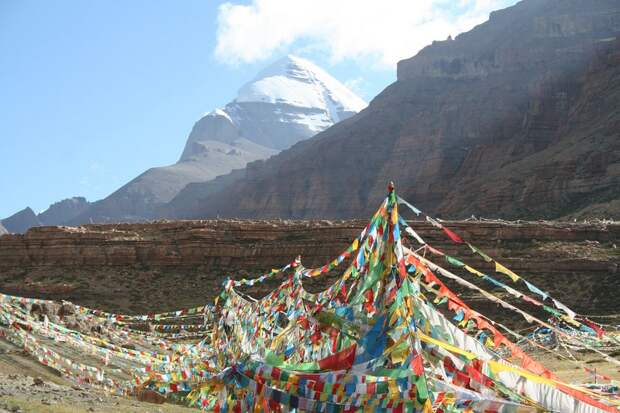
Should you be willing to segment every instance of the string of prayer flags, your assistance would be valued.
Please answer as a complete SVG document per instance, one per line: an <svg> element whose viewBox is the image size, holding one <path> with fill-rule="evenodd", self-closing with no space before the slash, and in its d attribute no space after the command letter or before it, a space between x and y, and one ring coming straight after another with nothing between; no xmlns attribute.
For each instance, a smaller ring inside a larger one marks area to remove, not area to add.
<svg viewBox="0 0 620 413"><path fill-rule="evenodd" d="M528 322L540 322L554 332L559 330L446 270L426 258L426 251L522 299L538 305L542 304L428 244L399 216L398 207L403 204L419 216L422 212L398 196L390 183L387 196L357 238L339 256L316 268L304 268L301 258L258 277L237 279L230 275L214 305L150 315L124 315L83 308L76 312L78 327L70 328L59 319L41 318L30 310L37 300L0 295L0 334L39 360L82 384L100 387L122 395L146 389L205 410L217 412L383 412L387 413L497 411L505 412L564 411L568 405L573 413L588 413L594 410L617 411L614 401L599 394L562 383L551 372L502 334L496 322L469 307L456 293L448 288L433 272L477 291L481 296L523 316ZM350 263L328 287L316 293L305 290L304 281L334 271L350 257ZM584 334L594 342L609 343L608 337L593 326L573 330L574 336L559 331L558 337L577 344ZM259 286L286 272L278 286L261 298L252 298L237 289L243 286ZM572 326L574 313L555 299L552 304L560 310L544 306ZM457 244L465 243L458 235L427 215L426 219ZM402 245L401 227L423 247L413 252ZM517 281L519 276L497 263L496 269ZM445 305L454 314L452 321L434 306ZM469 248L488 262L494 261L469 243ZM532 285L525 283L533 293L545 294ZM76 362L75 354L88 358L88 362ZM428 292L437 295L433 302L426 299ZM423 248L424 258L416 253Z"/></svg>
<svg viewBox="0 0 620 413"><path fill-rule="evenodd" d="M501 264L470 243L466 243L471 250L482 258L487 262L494 262L496 271L504 274L510 277L515 282L522 278L511 270ZM435 227L442 230L452 241L458 244L462 244L465 243L461 237L443 225L435 219L428 215L424 214L427 222L431 223ZM560 303L555 307L563 310L570 319L574 319L576 315L574 311L571 310L560 302L554 299L554 303ZM546 294L529 282L523 280L530 291L534 292L542 296L544 301L545 300L550 297ZM403 204L418 211L422 214L422 212L409 203L403 200ZM413 236L422 244L424 243L417 235ZM411 233L408 230L407 233Z"/></svg>
<svg viewBox="0 0 620 413"><path fill-rule="evenodd" d="M529 290L537 294L543 298L543 300L546 300L549 296L547 293L541 290L537 287L529 282L525 280L523 280Z"/></svg>
<svg viewBox="0 0 620 413"><path fill-rule="evenodd" d="M484 276L484 274L483 273L479 271L474 268L467 265L465 265L465 269L471 273L480 277Z"/></svg>
<svg viewBox="0 0 620 413"><path fill-rule="evenodd" d="M464 242L459 236L448 228L442 225L442 228L441 228L444 232L450 239L456 243L461 244L465 243Z"/></svg>
<svg viewBox="0 0 620 413"><path fill-rule="evenodd" d="M398 196L397 197L398 203L406 206L417 215L419 216L421 213L421 211L415 207L405 200Z"/></svg>
<svg viewBox="0 0 620 413"><path fill-rule="evenodd" d="M444 255L445 260L450 264L457 267L465 267L465 264L461 261L457 259L447 255Z"/></svg>
<svg viewBox="0 0 620 413"><path fill-rule="evenodd" d="M493 260L490 256L486 255L486 254L476 247L469 243L467 243L467 244L471 250L473 252L479 255L484 261L488 262L492 262Z"/></svg>

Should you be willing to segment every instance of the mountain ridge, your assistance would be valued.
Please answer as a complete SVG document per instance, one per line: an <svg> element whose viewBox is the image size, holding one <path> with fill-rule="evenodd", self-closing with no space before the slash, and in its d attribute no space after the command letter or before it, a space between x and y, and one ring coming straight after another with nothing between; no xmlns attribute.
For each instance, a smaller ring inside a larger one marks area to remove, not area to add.
<svg viewBox="0 0 620 413"><path fill-rule="evenodd" d="M237 98L221 109L216 109L208 113L196 122L189 135L179 161L175 164L164 167L151 168L104 199L94 203L84 212L69 222L75 225L88 222L136 221L159 218L161 209L189 184L209 181L219 176L244 167L250 162L267 158L296 142L310 137L334 123L351 115L365 103L328 74L307 60L289 55L267 67L252 80L241 87ZM304 99L295 99L291 94L292 90ZM336 113L332 113L334 106L340 109Z"/></svg>
<svg viewBox="0 0 620 413"><path fill-rule="evenodd" d="M588 128L600 129L600 125L586 123L600 110L599 120L606 122L609 132L602 151L594 144L588 144L584 157L598 157L605 163L589 177L618 183L618 128L613 116L619 104L616 82L603 91L609 98L599 110L591 103L581 116L571 116L587 98L589 66L601 55L615 55L620 28L620 5L617 1L597 0L586 3L574 0L524 0L516 5L492 14L490 20L451 40L436 42L411 58L398 63L398 80L380 93L361 113L266 161L247 168L243 179L206 199L201 210L193 215L250 218L353 218L367 215L384 194L386 181L395 180L401 194L429 212L452 218L474 215L512 219L525 218L562 218L586 206L564 201L573 196L581 178L571 166L569 147L589 133ZM566 153L539 181L528 181L528 171L512 170L512 174L504 174L508 166L527 159L545 161L543 151L553 147ZM503 189L489 199L481 189L491 190L482 182L501 175ZM592 191L584 190L578 197L586 202ZM567 168L568 172L554 177L554 168ZM614 68L603 65L608 76L614 77ZM477 41L483 37L487 40L482 45Z"/></svg>
<svg viewBox="0 0 620 413"><path fill-rule="evenodd" d="M37 217L42 225L57 225L66 223L81 213L89 207L90 203L83 197L71 197L55 203L49 206L48 209L38 214Z"/></svg>
<svg viewBox="0 0 620 413"><path fill-rule="evenodd" d="M35 213L30 207L27 207L10 216L4 219L0 220L0 225L9 233L22 233L26 231L32 227L41 226L41 223Z"/></svg>
<svg viewBox="0 0 620 413"><path fill-rule="evenodd" d="M236 98L225 106L206 113L193 126L178 161L172 165L150 168L103 199L90 203L85 200L76 203L75 199L68 199L54 204L40 216L40 222L30 221L32 225L77 225L96 222L140 221L162 217L170 209L165 206L188 185L207 182L219 176L245 167L247 163L267 158L297 142L308 138L337 122L349 117L365 107L366 103L325 71L306 59L288 55L274 62L241 87Z"/></svg>

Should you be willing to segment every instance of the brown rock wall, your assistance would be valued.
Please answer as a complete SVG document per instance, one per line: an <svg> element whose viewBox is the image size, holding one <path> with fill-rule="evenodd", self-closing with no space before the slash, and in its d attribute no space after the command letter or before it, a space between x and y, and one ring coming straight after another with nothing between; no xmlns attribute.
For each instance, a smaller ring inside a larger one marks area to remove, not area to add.
<svg viewBox="0 0 620 413"><path fill-rule="evenodd" d="M181 221L172 223L99 225L89 225L77 228L65 227L43 227L33 228L23 235L6 235L0 238L0 268L31 267L56 265L69 267L110 266L127 266L136 265L184 267L217 265L224 261L229 265L241 268L258 268L287 262L300 253L309 264L317 264L332 257L358 234L366 223L362 220L344 221L256 221L206 220L202 221ZM620 239L620 224L564 224L540 222L504 223L493 221L454 221L447 224L462 236L493 254L509 257L517 246L540 242L559 241L573 243L592 241L607 243ZM430 243L440 245L450 252L458 253L452 244L445 244L446 237L426 222L413 222L413 226Z"/></svg>
<svg viewBox="0 0 620 413"><path fill-rule="evenodd" d="M91 225L77 228L63 227L35 227L23 235L5 235L0 238L0 291L20 295L72 300L86 305L118 311L138 312L166 310L210 302L220 290L221 283L227 277L256 277L263 271L286 264L300 254L306 267L321 266L341 252L362 229L366 221L264 221L209 220L165 222L145 224ZM620 224L566 224L535 222L509 223L478 221L459 221L447 223L455 232L539 286L561 296L567 296L570 303L587 312L604 313L620 311L620 305L608 291L620 290L620 249ZM494 274L493 269L464 246L454 244L426 222L415 222L411 225L432 245L490 274ZM318 280L309 284L309 288L320 289L329 284L329 277L324 281ZM269 285L252 289L258 294L268 291L276 284Z"/></svg>

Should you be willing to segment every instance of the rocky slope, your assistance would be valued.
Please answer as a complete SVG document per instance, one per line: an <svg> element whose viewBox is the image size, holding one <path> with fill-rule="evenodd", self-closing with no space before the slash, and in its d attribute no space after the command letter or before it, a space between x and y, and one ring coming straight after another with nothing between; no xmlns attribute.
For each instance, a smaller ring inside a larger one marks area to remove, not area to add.
<svg viewBox="0 0 620 413"><path fill-rule="evenodd" d="M365 221L264 221L209 220L165 222L146 224L87 225L79 228L61 227L35 227L23 235L7 235L0 237L0 284L3 293L70 300L86 305L131 312L162 311L210 302L219 291L225 276L250 277L290 262L300 253L306 267L322 265L344 250L363 227ZM620 289L619 267L620 257L620 224L585 224L474 222L449 222L452 229L520 274L584 312L609 314L620 312L620 303L610 292ZM415 228L429 243L485 271L493 271L466 247L455 245L426 222L415 222ZM331 278L307 281L309 289L324 288ZM274 284L252 290L259 295L270 289Z"/></svg>
<svg viewBox="0 0 620 413"><path fill-rule="evenodd" d="M71 197L73 198L68 198L53 204L45 211L37 215L38 220L40 221L42 225L63 225L82 213L91 205L84 197Z"/></svg>
<svg viewBox="0 0 620 413"><path fill-rule="evenodd" d="M37 216L31 208L28 207L20 211L7 218L0 220L0 224L5 228L5 230L11 233L22 233L33 227L42 225Z"/></svg>
<svg viewBox="0 0 620 413"><path fill-rule="evenodd" d="M619 121L620 91L617 58L620 49L616 38L620 31L620 2L613 0L525 0L512 7L493 13L487 22L452 40L434 43L412 58L398 63L398 80L376 97L365 111L266 161L248 165L244 179L205 199L196 216L339 218L366 216L383 195L386 182L394 179L402 195L429 211L448 217L465 217L471 214L504 218L581 216L599 213L605 217L620 217L618 208L620 173Z"/></svg>
<svg viewBox="0 0 620 413"><path fill-rule="evenodd" d="M157 217L158 208L168 202L183 188L191 182L207 181L213 179L219 175L228 173L233 169L242 168L249 162L268 157L278 152L254 143L244 138L240 138L229 143L212 140L195 144L192 153L174 165L152 168L145 172L102 200L92 203L90 207L69 221L73 225L91 222L123 222L140 221Z"/></svg>
<svg viewBox="0 0 620 413"><path fill-rule="evenodd" d="M0 235L8 232L15 233L21 233L25 232L30 228L45 225L64 225L86 210L90 204L84 197L73 197L54 203L46 210L37 214L29 207L3 220L0 220Z"/></svg>
<svg viewBox="0 0 620 413"><path fill-rule="evenodd" d="M219 176L212 180L206 182L190 183L185 187L169 202L158 209L157 216L175 219L199 219L203 217L205 203L209 201L209 197L214 195L244 178L246 173L246 169L236 169L227 174ZM258 161L253 163L248 164L246 168L253 166L262 162Z"/></svg>
<svg viewBox="0 0 620 413"><path fill-rule="evenodd" d="M217 109L207 114L194 125L179 161L171 166L151 168L103 200L96 202L84 212L72 220L71 223L135 221L160 217L164 204L169 202L190 183L207 182L219 176L244 167L249 162L267 158L297 142L306 139L361 110L366 103L321 69L307 60L292 56L287 56L268 67L240 89L237 98L222 109Z"/></svg>

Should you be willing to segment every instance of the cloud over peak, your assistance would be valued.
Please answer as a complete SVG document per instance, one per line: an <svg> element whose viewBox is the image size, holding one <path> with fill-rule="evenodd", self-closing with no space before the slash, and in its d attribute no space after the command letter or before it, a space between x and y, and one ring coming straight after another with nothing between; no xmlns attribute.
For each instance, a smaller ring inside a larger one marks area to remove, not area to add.
<svg viewBox="0 0 620 413"><path fill-rule="evenodd" d="M231 64L256 62L270 57L274 54L294 47L315 48L326 51L333 62L348 59L359 60L371 58L388 67L393 67L398 60L409 57L434 40L441 40L467 30L486 20L492 10L515 4L515 0L280 0L252 0L249 4L225 3L220 6L218 16L217 43L215 53L218 60Z"/></svg>

